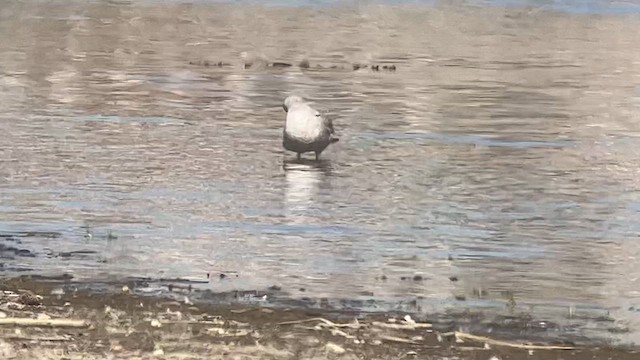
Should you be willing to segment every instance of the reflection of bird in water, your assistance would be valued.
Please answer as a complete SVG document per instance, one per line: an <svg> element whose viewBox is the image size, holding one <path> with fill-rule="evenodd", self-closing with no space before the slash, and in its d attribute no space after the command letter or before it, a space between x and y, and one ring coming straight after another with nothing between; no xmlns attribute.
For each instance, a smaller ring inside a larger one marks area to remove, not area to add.
<svg viewBox="0 0 640 360"><path fill-rule="evenodd" d="M284 132L283 137L283 144L284 148L290 151L296 152L299 161L302 153L309 152L315 152L317 161L320 155L328 145L339 140L334 134L334 128L331 120L323 116L316 110L309 106L300 96L289 96L284 100L283 108L287 112Z"/></svg>
<svg viewBox="0 0 640 360"><path fill-rule="evenodd" d="M300 223L304 223L310 218L314 218L308 212L310 207L315 202L314 198L318 193L323 177L329 173L328 163L321 161L309 161L299 161L285 162L283 166L285 173L286 184L285 195L286 216L291 221Z"/></svg>

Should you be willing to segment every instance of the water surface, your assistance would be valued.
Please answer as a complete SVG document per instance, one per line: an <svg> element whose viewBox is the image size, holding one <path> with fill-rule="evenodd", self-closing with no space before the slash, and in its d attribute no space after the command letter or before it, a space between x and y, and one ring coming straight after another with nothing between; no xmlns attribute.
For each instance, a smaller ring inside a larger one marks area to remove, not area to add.
<svg viewBox="0 0 640 360"><path fill-rule="evenodd" d="M640 162L640 17L631 11L599 14L494 2L492 6L434 3L351 3L317 7L218 3L33 1L5 3L0 9L0 225L5 272L68 273L81 280L125 277L180 278L206 281L198 286L215 292L280 286L288 298L373 300L382 306L417 312L446 312L472 308L493 309L499 313L524 312L601 337L637 342L640 328L639 304ZM333 117L341 141L323 153L321 162L298 162L281 148L282 100L292 92L306 97ZM355 64L397 66L397 71L352 70ZM292 67L276 68L266 65L274 61L290 63ZM244 69L242 51L254 65ZM297 66L308 59L310 69Z"/></svg>

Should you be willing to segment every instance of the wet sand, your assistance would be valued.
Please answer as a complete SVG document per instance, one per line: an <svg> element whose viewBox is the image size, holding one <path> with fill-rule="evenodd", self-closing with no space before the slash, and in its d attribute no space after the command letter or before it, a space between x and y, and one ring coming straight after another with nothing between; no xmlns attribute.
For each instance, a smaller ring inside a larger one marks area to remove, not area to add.
<svg viewBox="0 0 640 360"><path fill-rule="evenodd" d="M552 359L637 359L638 351L603 347L582 347L567 343L532 344L515 339L481 338L474 339L472 334L437 331L427 319L413 319L402 314L377 315L284 308L228 306L192 303L186 288L182 302L170 297L139 296L133 293L128 284L111 284L122 288L119 293L93 292L76 288L65 279L49 279L25 276L3 280L0 284L0 357L7 359L101 359L105 358L134 359L160 358L169 359L311 359L318 358L363 359ZM11 325L28 318L36 319L43 324Z"/></svg>

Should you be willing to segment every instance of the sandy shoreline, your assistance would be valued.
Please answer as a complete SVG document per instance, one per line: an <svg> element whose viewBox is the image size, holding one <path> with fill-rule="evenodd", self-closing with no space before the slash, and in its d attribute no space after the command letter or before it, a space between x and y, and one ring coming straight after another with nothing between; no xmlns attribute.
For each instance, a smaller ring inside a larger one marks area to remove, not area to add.
<svg viewBox="0 0 640 360"><path fill-rule="evenodd" d="M59 285L51 281L24 276L3 280L1 284L0 309L0 357L4 359L143 359L152 358L175 359L227 358L232 359L311 359L315 358L380 359L418 358L443 359L491 358L566 359L604 358L627 359L637 358L638 352L628 349L575 346L571 344L533 344L511 339L507 340L462 333L438 331L425 319L418 320L398 314L388 315L371 315L323 313L317 310L196 304L180 302L168 298L136 295L124 284L121 293L97 293L84 290L60 291Z"/></svg>

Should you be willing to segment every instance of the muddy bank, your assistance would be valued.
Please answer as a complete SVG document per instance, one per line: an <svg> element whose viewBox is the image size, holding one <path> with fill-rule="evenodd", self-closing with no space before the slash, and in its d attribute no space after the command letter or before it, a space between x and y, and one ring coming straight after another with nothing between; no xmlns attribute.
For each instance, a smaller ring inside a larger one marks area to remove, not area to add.
<svg viewBox="0 0 640 360"><path fill-rule="evenodd" d="M317 310L252 306L201 304L190 302L186 288L182 301L166 297L142 296L132 293L128 284L122 283L119 293L98 292L60 285L59 279L54 280L24 276L1 280L0 311L0 357L6 359L100 359L104 358L135 359L157 358L174 359L226 358L233 359L301 359L324 358L359 359L446 359L559 359L577 359L596 358L635 359L640 355L632 349L580 346L569 343L533 343L517 340L517 334L508 340L452 331L443 332L437 329L426 319L416 319L400 314L369 314L324 312Z"/></svg>

